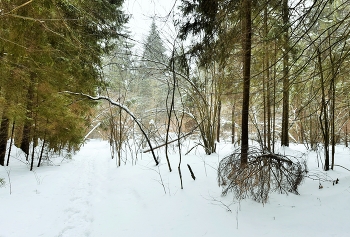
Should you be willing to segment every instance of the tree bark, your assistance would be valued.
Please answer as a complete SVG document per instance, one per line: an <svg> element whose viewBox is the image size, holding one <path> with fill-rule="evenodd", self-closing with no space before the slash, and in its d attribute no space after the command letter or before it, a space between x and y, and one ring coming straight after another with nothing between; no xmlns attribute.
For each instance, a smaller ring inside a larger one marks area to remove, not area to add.
<svg viewBox="0 0 350 237"><path fill-rule="evenodd" d="M33 118L32 112L33 108L34 90L34 73L31 73L31 79L30 84L28 89L27 100L27 111L26 118L23 129L23 133L21 142L20 147L22 151L26 154L26 159L28 160L30 141L31 137L32 121L32 116Z"/></svg>
<svg viewBox="0 0 350 237"><path fill-rule="evenodd" d="M282 124L281 145L284 146L289 146L289 137L288 133L289 129L289 64L289 59L288 55L289 51L289 15L288 0L283 0L282 5L282 14L284 30L283 39L283 104L282 111Z"/></svg>
<svg viewBox="0 0 350 237"><path fill-rule="evenodd" d="M231 143L234 144L235 142L235 104L232 105L231 119L232 123L231 130Z"/></svg>
<svg viewBox="0 0 350 237"><path fill-rule="evenodd" d="M218 113L217 118L218 116L217 120L218 118L217 123L217 135L216 133L217 137L217 142L220 142L220 137L221 121L221 101L219 98L218 105L218 111L217 111Z"/></svg>
<svg viewBox="0 0 350 237"><path fill-rule="evenodd" d="M7 147L8 132L9 126L9 119L3 114L3 116L1 121L0 130L0 165L3 166L5 165L5 158Z"/></svg>
<svg viewBox="0 0 350 237"><path fill-rule="evenodd" d="M251 0L243 0L242 8L243 12L242 27L242 33L243 39L242 37L243 60L243 91L242 114L242 126L241 149L241 166L246 166L248 162L248 158L249 138L248 133L249 135L249 129L248 125L249 121L249 107L250 85L250 76L251 54Z"/></svg>
<svg viewBox="0 0 350 237"><path fill-rule="evenodd" d="M9 164L10 156L13 142L14 138L15 122L14 120L12 124L11 135L10 139L9 150L7 160L6 166L10 165Z"/></svg>
<svg viewBox="0 0 350 237"><path fill-rule="evenodd" d="M322 94L321 103L321 110L319 118L321 129L323 135L324 145L325 159L325 163L324 170L327 171L329 170L329 123L327 106L325 92L325 88L324 83L322 63L320 50L318 49L317 48L318 64L320 73L321 85ZM322 119L322 115L323 113L323 117Z"/></svg>

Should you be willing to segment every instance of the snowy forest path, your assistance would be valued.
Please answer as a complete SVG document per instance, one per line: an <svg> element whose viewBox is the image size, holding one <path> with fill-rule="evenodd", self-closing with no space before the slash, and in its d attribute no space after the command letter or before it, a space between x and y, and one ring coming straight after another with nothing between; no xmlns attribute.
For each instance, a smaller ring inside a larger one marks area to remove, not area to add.
<svg viewBox="0 0 350 237"><path fill-rule="evenodd" d="M65 185L62 188L67 190L67 197L66 204L63 209L63 215L65 216L60 217L60 221L63 225L57 236L63 237L74 236L91 236L92 224L94 221L94 204L100 200L99 194L100 194L99 187L106 178L105 176L108 166L108 162L101 161L101 159L105 159L109 157L105 155L101 155L101 150L97 147L93 150L82 147L79 153L79 155L74 157L72 162L77 164L68 167L72 170L64 177L65 181ZM106 155L109 152L108 149Z"/></svg>

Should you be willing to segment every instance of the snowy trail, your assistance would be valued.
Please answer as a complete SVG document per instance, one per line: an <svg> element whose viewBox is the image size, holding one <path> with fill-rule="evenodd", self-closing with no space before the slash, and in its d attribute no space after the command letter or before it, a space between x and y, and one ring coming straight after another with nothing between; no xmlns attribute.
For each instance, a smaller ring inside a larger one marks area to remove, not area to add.
<svg viewBox="0 0 350 237"><path fill-rule="evenodd" d="M107 150L106 154L101 155L106 148L105 143L101 143L96 146L94 150L82 148L75 160L73 161L77 165L71 165L72 170L66 174L65 187L69 196L66 197L69 199L63 213L59 218L63 224L62 228L56 236L62 237L77 236L91 236L92 226L94 219L93 207L99 198L98 188L105 178L104 174L105 174L108 166L108 162L101 161L101 159L106 159L109 151Z"/></svg>
<svg viewBox="0 0 350 237"><path fill-rule="evenodd" d="M0 212L0 237L112 237L117 236L138 237L142 236L149 237L207 236L211 237L232 235L240 237L261 236L272 237L277 236L304 237L315 236L319 237L338 236L347 236L350 231L348 220L350 209L350 174L343 169L327 172L327 177L331 179L340 178L340 183L334 186L330 183L323 183L324 189L318 189L318 181L307 179L300 188L301 196L271 194L270 201L264 206L249 199L234 203L231 195L221 198L221 188L217 186L215 165L222 155L216 154L209 156L200 154L184 156L182 169L184 189L180 188L178 173L175 170L177 165L176 154L170 157L174 171L169 173L164 156L159 153L161 161L157 168L149 154L138 154L137 165L128 164L117 167L114 160L110 158L109 146L107 142L92 139L69 161L58 158L55 166L45 165L31 173L23 163L14 161L9 169L11 173L12 194L8 184L0 190L0 200L2 204L2 212ZM337 159L342 166L350 167L350 150L338 148ZM188 162L198 178L194 181L186 168ZM310 157L310 169L318 172L314 162L315 156ZM0 177L6 177L5 168L0 173ZM162 177L164 190L161 182Z"/></svg>

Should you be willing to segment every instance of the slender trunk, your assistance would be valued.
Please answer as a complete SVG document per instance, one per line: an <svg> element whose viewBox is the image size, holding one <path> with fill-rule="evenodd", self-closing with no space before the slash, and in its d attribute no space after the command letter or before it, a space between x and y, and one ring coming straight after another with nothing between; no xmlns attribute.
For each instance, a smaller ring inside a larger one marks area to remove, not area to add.
<svg viewBox="0 0 350 237"><path fill-rule="evenodd" d="M289 51L289 33L288 35L289 27L289 15L288 0L283 0L282 6L283 22L284 27L283 42L283 91L282 124L281 145L285 146L289 146L289 137L288 133L289 127L289 64L289 59L288 55Z"/></svg>
<svg viewBox="0 0 350 237"><path fill-rule="evenodd" d="M271 89L270 70L269 55L270 49L269 49L267 40L268 34L268 12L267 5L264 10L264 34L266 39L265 44L265 65L264 69L266 77L267 82L266 95L266 112L267 132L266 142L267 144L267 150L271 152L271 101Z"/></svg>
<svg viewBox="0 0 350 237"><path fill-rule="evenodd" d="M234 144L235 142L235 104L233 104L232 107L231 119L232 123L231 130L231 143Z"/></svg>
<svg viewBox="0 0 350 237"><path fill-rule="evenodd" d="M218 112L217 118L218 116L217 125L217 135L216 133L217 137L217 142L220 142L220 132L221 122L220 124L221 116L221 99L219 99L218 104L218 110L217 114Z"/></svg>
<svg viewBox="0 0 350 237"><path fill-rule="evenodd" d="M331 98L331 144L332 148L331 159L331 167L332 171L334 167L335 145L335 99L336 101L335 94L335 90L336 71L339 69L335 70L336 65L335 67L334 59L332 56L332 50L331 46L330 46L329 50L329 56L331 64L331 68L332 76L330 88ZM328 35L329 43L331 45L331 40L330 35Z"/></svg>
<svg viewBox="0 0 350 237"><path fill-rule="evenodd" d="M168 145L170 128L172 112L174 108L175 93L176 83L175 65L174 56L174 52L173 50L172 70L173 76L173 80L171 98L170 108L168 111L168 117L166 133L166 138L165 143L167 144L165 148L166 158L168 166L169 172L172 172L172 170L168 154Z"/></svg>
<svg viewBox="0 0 350 237"><path fill-rule="evenodd" d="M348 126L346 122L345 131L345 146L348 147L348 130L347 128Z"/></svg>
<svg viewBox="0 0 350 237"><path fill-rule="evenodd" d="M265 65L265 61L266 59L264 54L263 59L263 94L262 92L263 100L263 142L262 140L263 146L264 151L267 147L267 110L267 105L266 101L267 96L266 83L267 79L266 78L266 74L265 69L266 71ZM258 127L258 124L257 125Z"/></svg>
<svg viewBox="0 0 350 237"><path fill-rule="evenodd" d="M249 107L250 85L250 75L251 53L251 0L243 0L243 4L242 8L244 13L242 21L243 43L243 91L242 114L242 128L241 159L241 166L246 166L248 162L248 158L249 138L248 133L249 135L249 129L248 125L249 121Z"/></svg>
<svg viewBox="0 0 350 237"><path fill-rule="evenodd" d="M0 127L0 165L3 166L5 165L5 158L7 147L8 132L9 126L9 119L4 115L4 111L3 114Z"/></svg>
<svg viewBox="0 0 350 237"><path fill-rule="evenodd" d="M325 159L325 165L324 170L327 171L329 170L329 130L327 105L326 101L324 81L323 74L322 62L321 58L320 51L321 50L317 49L318 63L320 74L321 84L322 96L321 101L322 99L321 106L321 110L319 118L321 127L321 129L323 136L324 143ZM322 115L323 113L323 117L322 119Z"/></svg>
<svg viewBox="0 0 350 237"><path fill-rule="evenodd" d="M45 129L44 138L43 136L43 141L40 154L39 160L37 166L38 167L40 167L43 155L44 150L46 143L46 138L47 132ZM46 125L46 127L49 121L47 118Z"/></svg>
<svg viewBox="0 0 350 237"><path fill-rule="evenodd" d="M15 119L12 124L11 136L10 141L9 150L7 159L7 163L6 166L10 165L9 164L10 156L12 148L13 141L14 137L15 123Z"/></svg>
<svg viewBox="0 0 350 237"><path fill-rule="evenodd" d="M39 160L37 166L38 167L40 167L43 155L44 150L46 143L46 138L45 140L46 135L45 133L44 137L43 142L41 149Z"/></svg>
<svg viewBox="0 0 350 237"><path fill-rule="evenodd" d="M275 145L276 121L276 75L277 71L276 67L276 63L274 63L273 78L273 119L272 124L273 122L272 128L273 126L272 143L272 151L274 154L275 149ZM277 45L275 40L274 47L274 62L278 61L277 60Z"/></svg>
<svg viewBox="0 0 350 237"><path fill-rule="evenodd" d="M121 154L122 156L121 152L123 140L122 135L122 111L119 107L119 130L116 131L119 132L118 137L117 147L118 163L119 168L121 165Z"/></svg>
<svg viewBox="0 0 350 237"><path fill-rule="evenodd" d="M26 159L28 162L29 148L31 138L32 120L32 116L34 93L34 73L31 73L31 79L27 95L27 107L26 120L24 124L22 138L20 146L21 150L26 154Z"/></svg>
<svg viewBox="0 0 350 237"><path fill-rule="evenodd" d="M34 161L35 151L36 143L38 143L33 140L32 145L31 163L30 170L31 172L33 169ZM34 126L33 131L34 129L33 133L35 136L37 127L37 122L36 117L37 119L37 114L35 114L34 121Z"/></svg>
<svg viewBox="0 0 350 237"><path fill-rule="evenodd" d="M331 122L331 144L332 148L331 159L331 167L332 171L334 167L335 149L335 145L336 141L335 136L335 82L335 78L333 77L331 82L332 86L331 85L332 89L331 91L332 95L331 101L332 99L331 106L331 117L332 115Z"/></svg>

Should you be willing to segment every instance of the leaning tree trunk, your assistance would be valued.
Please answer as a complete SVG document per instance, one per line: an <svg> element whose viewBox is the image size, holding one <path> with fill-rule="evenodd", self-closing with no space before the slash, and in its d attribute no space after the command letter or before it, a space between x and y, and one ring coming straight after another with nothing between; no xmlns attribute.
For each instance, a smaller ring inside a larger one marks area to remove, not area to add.
<svg viewBox="0 0 350 237"><path fill-rule="evenodd" d="M248 141L249 137L248 138L249 129L248 131L249 113L249 107L250 85L250 76L251 54L251 0L243 0L242 8L243 12L242 27L243 40L242 38L243 60L243 91L242 114L242 126L241 149L241 167L246 166L248 162L248 149L249 145Z"/></svg>

